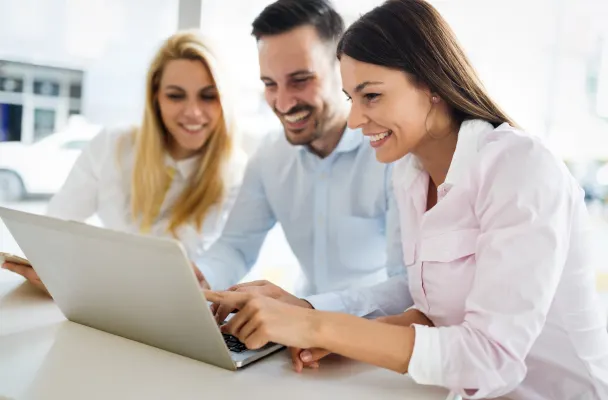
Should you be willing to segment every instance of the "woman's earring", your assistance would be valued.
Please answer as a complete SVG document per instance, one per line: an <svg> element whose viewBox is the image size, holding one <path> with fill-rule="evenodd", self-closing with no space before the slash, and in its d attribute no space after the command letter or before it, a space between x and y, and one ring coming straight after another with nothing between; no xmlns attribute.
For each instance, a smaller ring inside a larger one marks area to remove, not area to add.
<svg viewBox="0 0 608 400"><path fill-rule="evenodd" d="M437 103L439 102L439 98L436 96L432 96L431 101L432 99L432 103Z"/></svg>

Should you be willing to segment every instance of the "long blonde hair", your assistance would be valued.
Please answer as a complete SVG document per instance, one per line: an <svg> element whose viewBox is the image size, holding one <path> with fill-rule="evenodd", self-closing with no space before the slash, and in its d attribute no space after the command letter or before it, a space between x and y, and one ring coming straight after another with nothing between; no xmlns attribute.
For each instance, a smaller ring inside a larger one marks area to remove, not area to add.
<svg viewBox="0 0 608 400"><path fill-rule="evenodd" d="M135 160L131 182L131 210L133 219L140 222L140 226L152 226L158 210L158 204L162 203L171 178L166 170L165 161L169 136L161 117L157 101L159 86L164 67L170 61L179 59L200 60L208 70L216 85L222 110L221 118L215 131L211 133L206 143L201 149L197 165L188 185L171 207L168 229L174 236L178 228L184 224L193 222L199 232L210 209L223 201L226 189L224 179L226 165L231 156L236 129L234 125L233 112L228 106L233 104L226 99L227 95L226 81L220 81L218 61L208 46L195 31L181 31L168 38L160 48L153 60L147 74L146 85L146 100L143 121L140 128L134 131Z"/></svg>

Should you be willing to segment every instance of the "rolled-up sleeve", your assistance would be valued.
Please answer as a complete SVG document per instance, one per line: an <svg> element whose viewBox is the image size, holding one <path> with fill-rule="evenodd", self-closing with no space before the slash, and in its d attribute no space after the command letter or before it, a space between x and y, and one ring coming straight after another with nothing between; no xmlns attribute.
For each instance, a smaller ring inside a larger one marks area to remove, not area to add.
<svg viewBox="0 0 608 400"><path fill-rule="evenodd" d="M498 146L488 149L473 172L474 212L478 220L480 232L476 246L476 270L472 288L466 300L464 322L460 325L436 328L416 327L415 345L409 368L410 376L419 383L442 386L471 399L492 398L502 396L514 390L522 381L527 373L525 359L541 331L561 277L568 253L573 208L580 193L563 164L541 145L532 140L519 138L508 146Z"/></svg>

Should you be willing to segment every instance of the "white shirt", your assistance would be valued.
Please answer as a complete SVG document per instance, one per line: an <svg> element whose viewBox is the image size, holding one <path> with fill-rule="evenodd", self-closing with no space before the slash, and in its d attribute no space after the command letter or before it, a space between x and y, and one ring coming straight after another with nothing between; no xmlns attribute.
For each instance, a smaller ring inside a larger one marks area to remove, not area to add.
<svg viewBox="0 0 608 400"><path fill-rule="evenodd" d="M64 219L84 221L95 214L103 226L111 229L136 233L140 233L140 224L132 218L130 207L131 182L135 153L130 129L118 131L103 132L96 136L82 152L63 186L50 201L47 211L48 215ZM219 236L238 192L247 158L241 153L235 152L227 169L226 180L226 195L222 204L211 209L203 223L200 233L194 224L182 225L177 232L177 238L184 246L190 258L194 259L205 251ZM156 236L171 236L168 227L171 207L188 184L198 158L176 161L167 155L165 161L167 165L175 168L176 172L162 204L159 215L152 226L149 233Z"/></svg>

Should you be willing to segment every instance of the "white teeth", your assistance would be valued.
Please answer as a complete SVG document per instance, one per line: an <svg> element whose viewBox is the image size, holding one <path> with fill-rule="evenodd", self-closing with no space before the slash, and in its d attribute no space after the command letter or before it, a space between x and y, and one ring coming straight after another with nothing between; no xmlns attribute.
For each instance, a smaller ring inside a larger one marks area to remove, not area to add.
<svg viewBox="0 0 608 400"><path fill-rule="evenodd" d="M189 131L196 132L202 129L203 125L182 125L185 129Z"/></svg>
<svg viewBox="0 0 608 400"><path fill-rule="evenodd" d="M306 111L302 111L294 114L286 115L284 117L288 122L293 123L299 122L309 116L311 112L307 110Z"/></svg>
<svg viewBox="0 0 608 400"><path fill-rule="evenodd" d="M391 133L393 132L389 131L386 131L388 132L385 132L370 136L370 140L373 142L379 141L380 140L386 137Z"/></svg>

